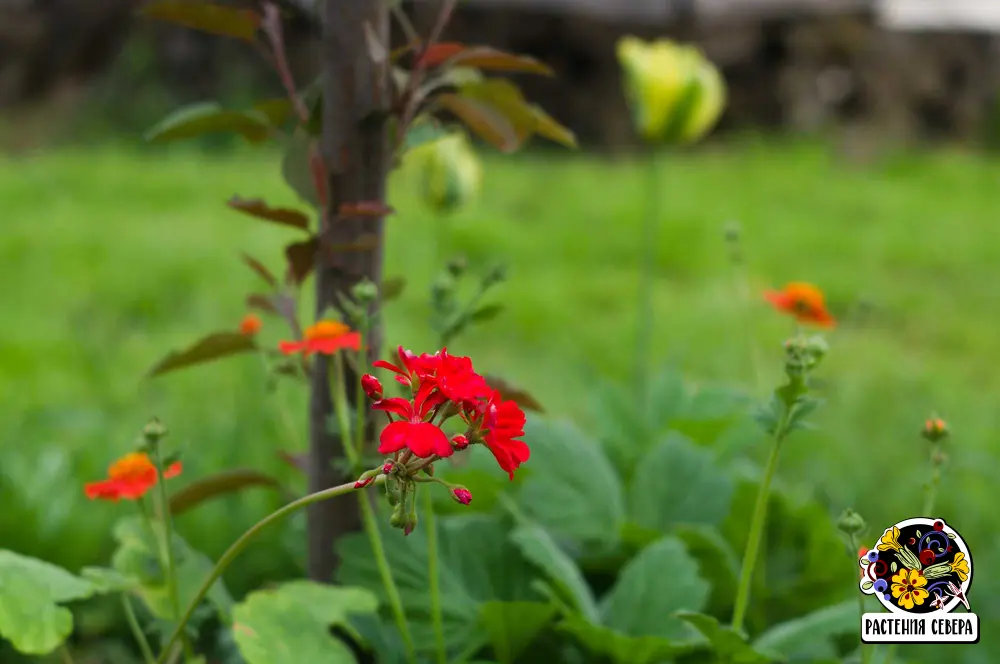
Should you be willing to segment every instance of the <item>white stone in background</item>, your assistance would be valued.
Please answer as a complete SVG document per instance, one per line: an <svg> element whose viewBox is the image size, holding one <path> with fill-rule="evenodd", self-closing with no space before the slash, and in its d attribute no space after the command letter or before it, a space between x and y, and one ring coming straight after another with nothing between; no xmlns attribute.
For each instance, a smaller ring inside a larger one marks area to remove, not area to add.
<svg viewBox="0 0 1000 664"><path fill-rule="evenodd" d="M1000 32L1000 0L878 0L877 7L880 22L888 28L904 30L966 30L989 32Z"/></svg>

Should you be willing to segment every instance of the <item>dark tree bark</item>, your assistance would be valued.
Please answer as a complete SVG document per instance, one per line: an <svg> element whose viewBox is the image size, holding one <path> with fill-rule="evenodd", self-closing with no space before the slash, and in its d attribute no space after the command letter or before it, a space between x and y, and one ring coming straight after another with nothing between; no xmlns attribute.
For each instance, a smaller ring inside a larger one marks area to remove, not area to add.
<svg viewBox="0 0 1000 664"><path fill-rule="evenodd" d="M336 292L348 293L353 285L366 278L381 285L384 229L382 220L338 217L341 204L384 200L389 151L385 114L389 106L388 63L374 61L366 35L376 37L381 44L388 44L388 11L381 0L324 0L322 57L325 75L321 152L328 171L329 203L322 223L320 248L316 257L317 315L336 303ZM318 491L350 479L331 464L343 456L343 442L326 430L333 409L327 377L328 359L319 355L312 380L310 407L310 491ZM357 497L353 494L312 506L308 513L308 570L310 578L324 582L330 581L337 563L333 545L338 536L358 529L360 524ZM332 255L327 247L351 243L370 233L377 235L377 248L369 252L351 252ZM370 356L377 355L381 333L376 326L368 342ZM355 399L354 390L349 390L349 399ZM359 377L349 376L350 385Z"/></svg>

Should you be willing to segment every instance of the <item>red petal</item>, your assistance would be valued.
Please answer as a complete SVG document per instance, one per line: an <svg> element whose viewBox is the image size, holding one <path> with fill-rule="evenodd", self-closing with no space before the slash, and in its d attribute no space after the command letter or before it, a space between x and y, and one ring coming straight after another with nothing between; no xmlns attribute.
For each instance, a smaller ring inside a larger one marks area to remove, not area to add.
<svg viewBox="0 0 1000 664"><path fill-rule="evenodd" d="M182 465L180 462L176 462L167 468L164 473L164 479L170 479L179 475L182 471Z"/></svg>
<svg viewBox="0 0 1000 664"><path fill-rule="evenodd" d="M118 501L118 484L115 480L98 481L85 484L85 494L90 500L99 499Z"/></svg>
<svg viewBox="0 0 1000 664"><path fill-rule="evenodd" d="M377 451L381 454L390 454L406 448L408 429L411 423L404 421L398 421L390 424L384 428L380 435L380 444Z"/></svg>
<svg viewBox="0 0 1000 664"><path fill-rule="evenodd" d="M373 362L372 366L376 368L381 368L389 370L398 374L406 374L403 370L396 366L384 360L378 360Z"/></svg>
<svg viewBox="0 0 1000 664"><path fill-rule="evenodd" d="M296 342L283 341L279 343L279 351L284 354L288 355L304 351L307 347L307 342L302 341Z"/></svg>
<svg viewBox="0 0 1000 664"><path fill-rule="evenodd" d="M309 351L327 354L332 354L342 349L348 349L357 351L360 347L360 333L356 332L351 332L337 337L313 339L307 342Z"/></svg>
<svg viewBox="0 0 1000 664"><path fill-rule="evenodd" d="M415 456L422 458L434 456L446 457L452 455L454 451L445 433L436 425L426 422L410 423L407 442L406 444Z"/></svg>
<svg viewBox="0 0 1000 664"><path fill-rule="evenodd" d="M412 404L407 400L400 397L394 397L379 400L372 405L373 410L379 410L396 414L410 420L414 413Z"/></svg>
<svg viewBox="0 0 1000 664"><path fill-rule="evenodd" d="M779 310L785 311L789 311L793 309L793 303L790 297L786 293L779 291L766 291L764 294L764 298Z"/></svg>

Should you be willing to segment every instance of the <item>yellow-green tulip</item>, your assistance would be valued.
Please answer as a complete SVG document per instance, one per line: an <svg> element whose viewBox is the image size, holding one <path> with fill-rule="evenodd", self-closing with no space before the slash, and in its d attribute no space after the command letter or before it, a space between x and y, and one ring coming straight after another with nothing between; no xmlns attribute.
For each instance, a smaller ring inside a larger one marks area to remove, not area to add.
<svg viewBox="0 0 1000 664"><path fill-rule="evenodd" d="M421 190L425 203L432 209L438 212L449 212L466 204L478 194L481 185L482 171L480 163L473 148L464 133L457 132L414 148L410 156L418 173Z"/></svg>
<svg viewBox="0 0 1000 664"><path fill-rule="evenodd" d="M714 65L694 46L678 44L668 40L645 42L629 35L617 43L617 55L623 71L625 93L637 131L648 142L694 143L712 129L724 109L726 98L726 87L721 75Z"/></svg>

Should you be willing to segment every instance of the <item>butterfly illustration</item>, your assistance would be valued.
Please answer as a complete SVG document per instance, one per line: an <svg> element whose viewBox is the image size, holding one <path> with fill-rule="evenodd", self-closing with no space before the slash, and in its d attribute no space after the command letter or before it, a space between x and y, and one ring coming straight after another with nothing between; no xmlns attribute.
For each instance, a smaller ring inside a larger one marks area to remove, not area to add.
<svg viewBox="0 0 1000 664"><path fill-rule="evenodd" d="M948 584L948 591L951 596L959 599L965 607L967 611L971 611L971 609L968 601L964 594L959 587L957 587L954 583L949 581Z"/></svg>

